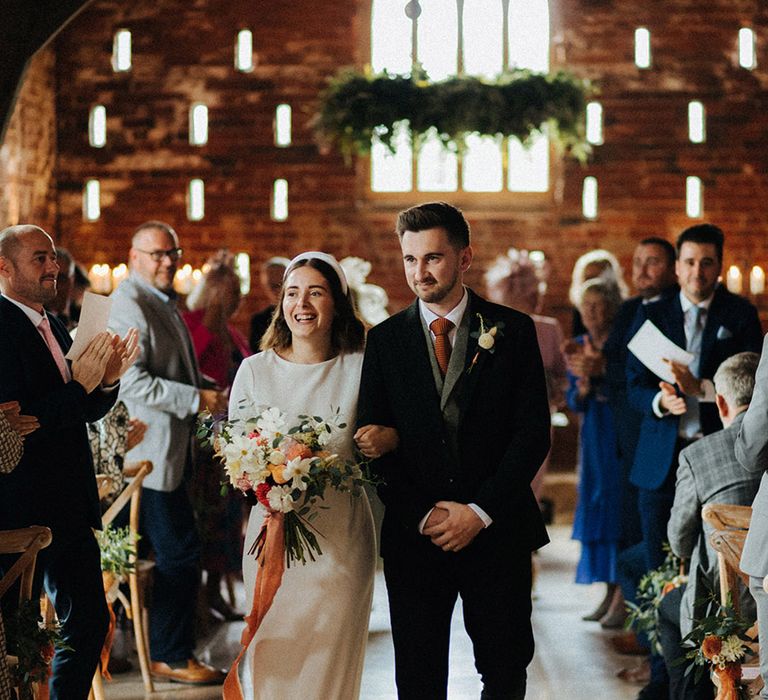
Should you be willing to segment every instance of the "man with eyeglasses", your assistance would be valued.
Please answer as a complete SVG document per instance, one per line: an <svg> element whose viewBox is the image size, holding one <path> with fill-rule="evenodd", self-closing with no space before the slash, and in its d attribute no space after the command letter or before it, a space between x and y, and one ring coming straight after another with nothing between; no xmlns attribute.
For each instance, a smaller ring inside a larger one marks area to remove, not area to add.
<svg viewBox="0 0 768 700"><path fill-rule="evenodd" d="M130 276L114 291L110 325L116 330L133 326L139 329L140 356L123 380L120 395L130 413L148 425L144 440L129 454L132 460L152 460L154 471L145 479L141 504L141 547L152 547L156 556L150 616L150 641L151 671L158 679L197 685L223 683L224 673L194 659L195 634L194 625L199 573L199 543L185 477L190 472L195 421L198 412L206 408L215 413L226 410L226 398L218 390L203 388L191 339L178 311L173 281L182 252L175 231L167 223L151 220L138 227L134 234L129 255Z"/></svg>

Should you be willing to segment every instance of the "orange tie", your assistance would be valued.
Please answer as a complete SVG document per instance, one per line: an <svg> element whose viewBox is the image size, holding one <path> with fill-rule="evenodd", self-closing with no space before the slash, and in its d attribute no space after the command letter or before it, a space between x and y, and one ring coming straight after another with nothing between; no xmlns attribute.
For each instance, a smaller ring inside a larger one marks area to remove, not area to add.
<svg viewBox="0 0 768 700"><path fill-rule="evenodd" d="M451 351L451 346L449 338L449 333L454 327L454 323L445 318L437 318L430 323L430 329L435 336L434 348L436 357L442 376L445 377L448 367Z"/></svg>

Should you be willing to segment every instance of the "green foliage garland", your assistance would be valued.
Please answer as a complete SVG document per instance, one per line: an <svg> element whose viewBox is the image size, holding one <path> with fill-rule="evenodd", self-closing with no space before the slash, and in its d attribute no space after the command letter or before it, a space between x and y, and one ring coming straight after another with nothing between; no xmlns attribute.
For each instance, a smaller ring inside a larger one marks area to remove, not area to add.
<svg viewBox="0 0 768 700"><path fill-rule="evenodd" d="M397 124L406 120L419 139L429 132L437 134L447 149L461 148L465 135L474 133L491 136L515 136L525 143L546 124L551 140L582 162L591 150L585 139L584 117L587 98L593 91L589 83L562 71L549 75L523 70L508 71L494 81L471 77L454 77L438 82L430 82L423 73L414 77L345 69L335 76L320 97L320 105L313 124L319 142L326 146L337 145L345 156L369 153L374 136L394 151Z"/></svg>
<svg viewBox="0 0 768 700"><path fill-rule="evenodd" d="M136 547L129 527L121 528L114 528L110 524L100 531L95 531L100 550L102 571L112 573L116 578L121 579L134 570L135 566L134 559L136 555Z"/></svg>

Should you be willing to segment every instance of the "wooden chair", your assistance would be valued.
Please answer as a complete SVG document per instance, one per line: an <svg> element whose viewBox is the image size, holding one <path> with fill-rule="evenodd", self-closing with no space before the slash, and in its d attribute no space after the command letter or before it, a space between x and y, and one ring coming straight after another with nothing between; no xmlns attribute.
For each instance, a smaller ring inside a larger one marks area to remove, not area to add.
<svg viewBox="0 0 768 700"><path fill-rule="evenodd" d="M17 580L19 581L19 603L26 601L31 598L34 573L37 556L40 550L48 546L52 540L52 535L49 528L41 526L32 526L22 529L0 531L0 554L21 554L0 581L0 599L4 596ZM9 665L14 665L19 661L14 657L8 656Z"/></svg>
<svg viewBox="0 0 768 700"><path fill-rule="evenodd" d="M729 595L735 609L739 610L740 602L739 579L748 588L749 576L740 569L740 561L749 527L752 511L751 506L745 506L722 504L706 504L702 510L702 519L714 528L714 532L710 535L710 542L717 553L720 584L720 594L721 604L726 605ZM762 686L757 659L758 649L756 643L752 645L755 655L753 659L742 665L742 678L747 684L751 696ZM757 639L757 623L746 633L752 638Z"/></svg>
<svg viewBox="0 0 768 700"><path fill-rule="evenodd" d="M752 507L746 506L719 504L706 504L702 510L702 519L712 527L714 531L710 536L710 542L717 553L720 584L720 591L721 603L725 603L730 592L733 604L738 610L739 602L738 582L740 578L748 588L750 578L740 570L740 560L751 518Z"/></svg>
<svg viewBox="0 0 768 700"><path fill-rule="evenodd" d="M130 594L130 601L120 592L118 596L125 608L128 617L132 620L136 645L145 691L149 693L155 692L150 670L149 649L147 631L147 614L144 606L143 583L152 565L146 562L134 560L135 568L128 576L128 583ZM138 537L141 491L143 480L153 469L152 461L144 461L126 464L123 470L124 475L131 480L123 489L102 517L102 526L105 527L111 524L126 505L130 502L129 527L135 543ZM93 682L92 691L95 700L102 700L104 696L100 671L96 671Z"/></svg>

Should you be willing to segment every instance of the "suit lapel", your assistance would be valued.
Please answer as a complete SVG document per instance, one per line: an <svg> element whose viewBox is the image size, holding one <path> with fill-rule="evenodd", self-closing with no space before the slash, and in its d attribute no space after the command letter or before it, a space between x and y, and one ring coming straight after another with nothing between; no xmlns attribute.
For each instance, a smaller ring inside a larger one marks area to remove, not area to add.
<svg viewBox="0 0 768 700"><path fill-rule="evenodd" d="M718 286L713 299L706 316L706 322L703 330L700 361L699 364L700 369L705 366L705 361L712 357L712 353L717 339L717 334L723 320L722 315L723 297L722 288Z"/></svg>
<svg viewBox="0 0 768 700"><path fill-rule="evenodd" d="M19 347L24 348L25 358L29 360L30 365L38 368L42 375L39 380L56 384L63 383L61 374L48 346L38 330L24 312L11 302L3 298L0 300L5 308L4 315L9 326L15 326L15 330L11 327L3 328L3 332L8 332L17 339ZM52 329L65 354L69 346L62 342L57 332L56 323L51 323Z"/></svg>
<svg viewBox="0 0 768 700"><path fill-rule="evenodd" d="M687 341L685 333L685 319L680 300L679 295L676 295L672 301L670 308L670 319L669 338L683 349L687 349Z"/></svg>
<svg viewBox="0 0 768 700"><path fill-rule="evenodd" d="M178 338L182 348L182 356L191 381L194 385L199 385L199 374L196 359L193 353L187 331L182 334L183 328L177 326L171 315L175 312L157 296L140 284L134 283L136 288L144 301L153 311L172 338ZM183 320L178 319L183 327Z"/></svg>
<svg viewBox="0 0 768 700"><path fill-rule="evenodd" d="M471 314L470 306L468 303L456 334L455 342L452 351L447 373L444 382L441 395L441 410L444 410L447 403L451 395L465 371L467 350L469 343L469 329Z"/></svg>
<svg viewBox="0 0 768 700"><path fill-rule="evenodd" d="M490 353L479 349L478 340L480 328L480 315L485 322L492 322L497 319L487 317L482 298L478 297L470 290L470 297L467 311L469 315L468 336L464 362L464 371L466 375L462 387L458 402L460 410L460 423L471 400L481 373Z"/></svg>

